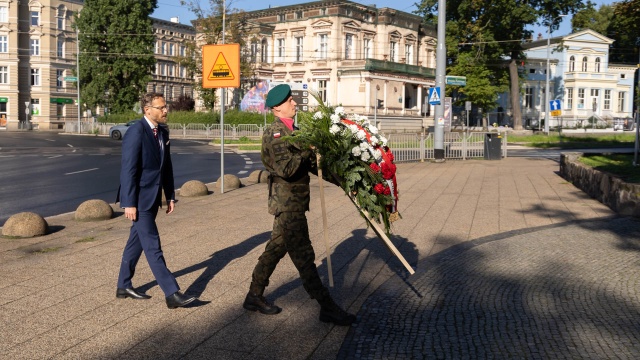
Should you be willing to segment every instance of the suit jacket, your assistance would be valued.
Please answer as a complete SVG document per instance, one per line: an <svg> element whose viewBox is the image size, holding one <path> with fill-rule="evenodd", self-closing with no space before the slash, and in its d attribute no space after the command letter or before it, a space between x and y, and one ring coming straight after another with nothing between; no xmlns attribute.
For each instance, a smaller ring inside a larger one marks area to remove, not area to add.
<svg viewBox="0 0 640 360"><path fill-rule="evenodd" d="M122 141L122 156L120 178L120 186L116 200L120 202L120 207L137 207L139 211L147 211L156 206L161 206L161 190L164 190L166 200L175 200L175 195L172 163L170 155L169 134L165 127L159 126L159 137L163 140L164 150L162 151L147 121L143 118L129 127Z"/></svg>

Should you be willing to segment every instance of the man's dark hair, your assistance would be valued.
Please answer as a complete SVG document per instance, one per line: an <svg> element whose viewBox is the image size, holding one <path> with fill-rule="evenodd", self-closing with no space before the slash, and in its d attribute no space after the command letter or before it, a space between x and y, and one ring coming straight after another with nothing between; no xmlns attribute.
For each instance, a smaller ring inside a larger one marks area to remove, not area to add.
<svg viewBox="0 0 640 360"><path fill-rule="evenodd" d="M151 93L147 93L141 98L140 103L142 109L144 109L144 107L151 106L153 101L157 98L164 98L164 94L156 92L149 92Z"/></svg>

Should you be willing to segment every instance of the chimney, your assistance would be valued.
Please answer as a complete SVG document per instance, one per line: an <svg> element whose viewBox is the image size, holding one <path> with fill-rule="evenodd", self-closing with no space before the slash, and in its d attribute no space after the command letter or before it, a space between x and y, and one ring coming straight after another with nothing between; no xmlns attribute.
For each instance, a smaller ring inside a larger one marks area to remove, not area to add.
<svg viewBox="0 0 640 360"><path fill-rule="evenodd" d="M179 18L180 17L171 17L170 20L173 23L180 23Z"/></svg>

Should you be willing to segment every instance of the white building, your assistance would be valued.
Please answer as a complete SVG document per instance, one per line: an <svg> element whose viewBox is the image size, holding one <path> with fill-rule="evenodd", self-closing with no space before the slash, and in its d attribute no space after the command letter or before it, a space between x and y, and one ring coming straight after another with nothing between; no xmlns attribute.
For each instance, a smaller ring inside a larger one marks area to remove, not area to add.
<svg viewBox="0 0 640 360"><path fill-rule="evenodd" d="M556 126L561 118L563 126L580 126L580 121L595 116L603 120L609 120L616 117L631 117L633 113L634 90L633 86L635 66L609 63L609 46L615 41L591 30L586 30L575 33L550 39L550 100L561 99L562 107L561 117L550 117L550 126ZM521 100L523 123L526 127L526 119L535 120L544 119L547 107L545 96L547 53L547 39L539 39L528 43L524 47L527 59L524 64L525 77L524 94ZM507 96L503 94L500 98L500 105L509 112L511 108Z"/></svg>

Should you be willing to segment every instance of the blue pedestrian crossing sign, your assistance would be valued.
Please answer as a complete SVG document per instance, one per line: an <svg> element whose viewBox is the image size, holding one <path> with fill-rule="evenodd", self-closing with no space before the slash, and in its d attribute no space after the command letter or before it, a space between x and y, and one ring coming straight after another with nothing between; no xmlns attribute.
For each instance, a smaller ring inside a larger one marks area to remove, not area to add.
<svg viewBox="0 0 640 360"><path fill-rule="evenodd" d="M440 88L438 87L432 87L434 88L429 88L428 96L430 105L440 105L441 103L441 97Z"/></svg>
<svg viewBox="0 0 640 360"><path fill-rule="evenodd" d="M549 105L551 116L560 116L561 114L561 101L559 100L551 100L549 104Z"/></svg>

